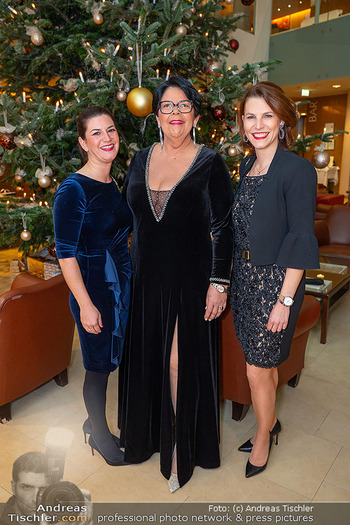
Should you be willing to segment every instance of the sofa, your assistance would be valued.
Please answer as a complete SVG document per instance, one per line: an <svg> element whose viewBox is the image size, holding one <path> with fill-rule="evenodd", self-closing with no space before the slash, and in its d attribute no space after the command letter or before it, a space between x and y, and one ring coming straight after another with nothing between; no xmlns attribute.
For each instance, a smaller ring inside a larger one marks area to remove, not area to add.
<svg viewBox="0 0 350 525"><path fill-rule="evenodd" d="M232 419L239 421L243 420L251 404L251 398L249 385L246 373L246 364L243 352L235 332L233 316L229 306L223 313L220 318L220 325L221 391L221 397L232 401ZM296 387L299 381L300 375L304 365L305 350L310 330L316 323L320 314L320 305L318 300L312 296L305 296L298 319L292 342L289 358L278 367L279 382L279 386L287 383L292 387Z"/></svg>
<svg viewBox="0 0 350 525"><path fill-rule="evenodd" d="M11 420L11 402L33 390L53 378L59 386L64 386L68 383L67 369L70 363L74 331L74 321L69 308L69 290L61 274L46 281L27 273L20 273L13 282L11 289L0 296L0 421L4 419Z"/></svg>
<svg viewBox="0 0 350 525"><path fill-rule="evenodd" d="M336 205L329 209L324 220L319 220L315 221L314 231L318 241L320 256L328 257L345 260L348 260L350 266L350 206Z"/></svg>

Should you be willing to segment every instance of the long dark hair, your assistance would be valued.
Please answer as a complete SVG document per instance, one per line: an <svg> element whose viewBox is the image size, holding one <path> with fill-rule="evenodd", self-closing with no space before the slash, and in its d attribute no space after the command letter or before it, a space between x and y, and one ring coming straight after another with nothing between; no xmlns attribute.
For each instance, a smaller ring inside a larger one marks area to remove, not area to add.
<svg viewBox="0 0 350 525"><path fill-rule="evenodd" d="M239 128L242 141L244 134L244 128L242 118L244 116L246 100L255 97L264 99L264 100L277 116L280 119L285 123L284 129L285 131L285 135L283 139L279 139L279 143L284 149L288 150L293 142L292 128L296 127L297 119L297 112L295 102L287 96L280 86L268 81L258 83L247 91L240 102L239 121ZM256 151L254 147L250 142L243 142L245 148L252 154Z"/></svg>
<svg viewBox="0 0 350 525"><path fill-rule="evenodd" d="M158 86L155 91L153 95L153 99L152 106L153 112L156 116L158 114L160 102L166 89L173 87L177 87L182 90L185 94L188 100L192 101L194 110L194 114L196 118L200 114L201 104L201 99L199 94L192 84L186 79L182 77L178 76L173 76Z"/></svg>
<svg viewBox="0 0 350 525"><path fill-rule="evenodd" d="M105 115L109 116L112 120L115 125L114 118L110 111L102 106L91 106L86 108L78 115L77 120L77 128L78 136L85 140L88 122L92 118L100 116ZM84 161L87 161L88 157L87 152L81 147L78 142L78 148L81 155Z"/></svg>

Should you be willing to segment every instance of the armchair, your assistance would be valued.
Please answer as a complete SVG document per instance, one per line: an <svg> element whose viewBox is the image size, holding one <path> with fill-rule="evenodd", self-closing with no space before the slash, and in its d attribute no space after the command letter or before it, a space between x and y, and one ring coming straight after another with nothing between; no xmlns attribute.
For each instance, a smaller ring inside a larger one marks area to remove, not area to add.
<svg viewBox="0 0 350 525"><path fill-rule="evenodd" d="M0 419L11 420L11 402L53 378L59 386L64 386L68 383L67 370L70 362L74 330L74 321L69 309L68 297L70 292L61 274L46 281L25 273L20 273L14 280L10 291L3 293L0 297Z"/></svg>
<svg viewBox="0 0 350 525"><path fill-rule="evenodd" d="M324 220L315 221L314 231L318 241L319 247L319 252L320 256L327 256L329 257L349 260L350 265L350 206L335 205L330 208Z"/></svg>
<svg viewBox="0 0 350 525"><path fill-rule="evenodd" d="M230 308L227 308L220 318L221 323L220 340L221 364L221 394L224 399L228 399L232 401L232 419L239 421L243 420L251 404L251 398L249 385L246 373L246 364L243 352L235 332L233 316ZM304 359L306 346L310 330L316 323L319 317L320 311L320 305L316 298L312 296L305 296L299 316L294 334L290 352L288 359L278 367L279 385L287 383L292 387L296 387L299 381L301 371L304 366Z"/></svg>

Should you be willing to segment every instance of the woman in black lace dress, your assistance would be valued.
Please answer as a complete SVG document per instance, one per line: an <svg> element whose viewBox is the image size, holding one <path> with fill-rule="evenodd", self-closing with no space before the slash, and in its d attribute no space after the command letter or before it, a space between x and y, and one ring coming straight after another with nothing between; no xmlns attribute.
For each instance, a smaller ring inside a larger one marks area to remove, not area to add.
<svg viewBox="0 0 350 525"><path fill-rule="evenodd" d="M317 179L315 170L311 163L291 152L287 151L292 142L291 130L297 122L295 103L287 97L281 88L269 82L260 82L250 89L242 99L240 109L242 138L251 154L243 159L240 168L240 181L236 191L233 209L234 239L234 259L231 300L236 332L245 355L252 401L258 425L257 435L242 445L239 450L251 453L246 469L246 478L257 474L265 469L273 439L277 437L281 429L280 422L276 419L275 402L278 379L277 367L288 358L291 342L304 294L304 269L318 267L318 244L313 232Z"/></svg>

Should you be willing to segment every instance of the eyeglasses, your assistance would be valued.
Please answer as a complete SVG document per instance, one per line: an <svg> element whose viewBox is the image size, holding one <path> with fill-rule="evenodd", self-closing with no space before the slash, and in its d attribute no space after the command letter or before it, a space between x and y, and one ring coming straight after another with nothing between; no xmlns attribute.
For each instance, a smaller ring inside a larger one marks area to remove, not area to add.
<svg viewBox="0 0 350 525"><path fill-rule="evenodd" d="M166 114L170 114L174 111L175 107L177 107L179 112L182 113L190 113L192 109L193 105L193 102L189 100L181 100L176 104L171 101L164 101L160 102L159 107L161 113Z"/></svg>

